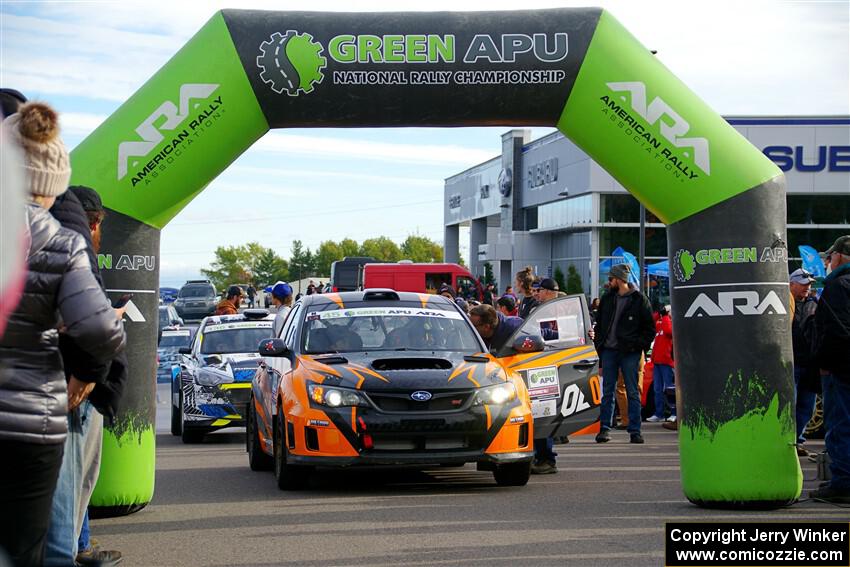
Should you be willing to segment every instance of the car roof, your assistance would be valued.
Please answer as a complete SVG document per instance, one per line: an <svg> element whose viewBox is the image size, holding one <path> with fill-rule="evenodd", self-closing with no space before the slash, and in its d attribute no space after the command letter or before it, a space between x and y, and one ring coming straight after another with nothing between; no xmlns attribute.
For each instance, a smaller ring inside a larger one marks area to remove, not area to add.
<svg viewBox="0 0 850 567"><path fill-rule="evenodd" d="M273 321L275 320L275 314L269 314L264 317L247 317L240 313L236 315L216 315L205 317L204 322L205 326L236 322L250 322Z"/></svg>
<svg viewBox="0 0 850 567"><path fill-rule="evenodd" d="M442 296L432 294L411 292L400 292L388 289L366 289L368 290L306 295L300 300L305 307L317 307L330 304L335 304L342 308L350 304L356 304L360 305L364 304L386 306L402 302L412 302L421 303L426 302L430 306L437 304L441 306L454 305L453 302Z"/></svg>

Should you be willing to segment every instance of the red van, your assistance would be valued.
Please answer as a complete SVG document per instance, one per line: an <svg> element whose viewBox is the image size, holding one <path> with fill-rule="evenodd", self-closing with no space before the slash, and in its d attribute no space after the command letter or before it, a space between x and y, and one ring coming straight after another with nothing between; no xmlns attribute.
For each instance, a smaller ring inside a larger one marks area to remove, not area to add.
<svg viewBox="0 0 850 567"><path fill-rule="evenodd" d="M466 268L454 263L422 263L401 262L397 263L369 263L364 266L363 279L363 288L387 288L399 291L403 291L436 294L440 286L445 283L450 284L463 297L463 290L469 290L480 302L483 298L483 291L479 283Z"/></svg>

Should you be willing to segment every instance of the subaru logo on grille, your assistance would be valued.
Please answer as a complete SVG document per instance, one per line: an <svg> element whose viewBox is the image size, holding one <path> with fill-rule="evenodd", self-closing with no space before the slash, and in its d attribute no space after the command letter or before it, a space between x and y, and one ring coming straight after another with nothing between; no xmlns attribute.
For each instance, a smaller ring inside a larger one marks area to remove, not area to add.
<svg viewBox="0 0 850 567"><path fill-rule="evenodd" d="M415 391L410 396L412 400L423 402L430 400L432 397L432 393L425 391Z"/></svg>

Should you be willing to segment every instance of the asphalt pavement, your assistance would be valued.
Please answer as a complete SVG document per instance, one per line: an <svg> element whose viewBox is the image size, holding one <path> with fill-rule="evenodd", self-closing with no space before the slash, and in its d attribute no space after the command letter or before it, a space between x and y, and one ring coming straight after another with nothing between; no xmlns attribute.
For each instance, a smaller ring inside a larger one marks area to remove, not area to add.
<svg viewBox="0 0 850 567"><path fill-rule="evenodd" d="M616 431L610 444L597 445L591 436L577 437L568 444L557 446L559 474L533 477L525 488L498 488L489 472L477 472L473 464L460 468L318 471L307 490L287 493L277 489L272 473L250 471L244 449L244 429L224 430L208 436L202 445L186 445L169 434L168 385L158 385L156 492L152 503L134 515L92 521L92 534L104 548L122 550L125 565L166 566L298 565L303 566L372 565L515 565L638 566L663 564L665 521L847 521L848 510L808 500L776 511L705 510L688 503L681 492L676 434L653 424L644 424L645 445L630 445L626 432ZM814 464L803 458L804 495L817 484ZM822 450L822 442L810 441L812 448Z"/></svg>

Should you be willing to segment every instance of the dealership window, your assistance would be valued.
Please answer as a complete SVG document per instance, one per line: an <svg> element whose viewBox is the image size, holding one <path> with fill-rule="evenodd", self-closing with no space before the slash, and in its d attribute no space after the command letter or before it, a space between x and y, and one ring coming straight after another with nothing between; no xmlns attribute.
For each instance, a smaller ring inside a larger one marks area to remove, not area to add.
<svg viewBox="0 0 850 567"><path fill-rule="evenodd" d="M848 234L846 227L841 229L788 229L787 233L788 239L788 254L790 258L795 258L800 257L799 249L799 245L807 245L812 247L819 251L823 251L827 249L841 236Z"/></svg>
<svg viewBox="0 0 850 567"><path fill-rule="evenodd" d="M599 250L602 257L608 256L618 246L633 254L637 257L639 249L639 228L606 227L599 229ZM646 227L645 245L646 257L667 257L667 251L666 228Z"/></svg>
<svg viewBox="0 0 850 567"><path fill-rule="evenodd" d="M621 194L600 194L600 217L599 222L606 223L640 223L640 204L636 198L629 194ZM646 223L660 223L659 219L650 211L646 210Z"/></svg>
<svg viewBox="0 0 850 567"><path fill-rule="evenodd" d="M589 224L593 222L593 216L592 195L588 194L573 198L567 199L545 204L538 207L538 228L543 229L578 225L583 224Z"/></svg>
<svg viewBox="0 0 850 567"><path fill-rule="evenodd" d="M787 195L787 214L788 224L850 224L850 195Z"/></svg>

